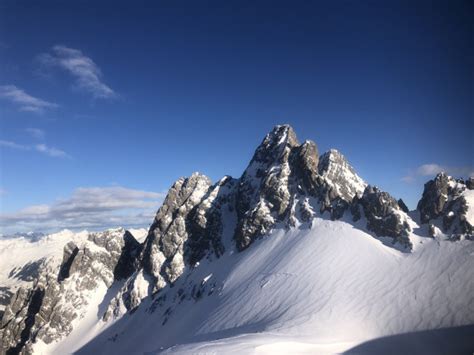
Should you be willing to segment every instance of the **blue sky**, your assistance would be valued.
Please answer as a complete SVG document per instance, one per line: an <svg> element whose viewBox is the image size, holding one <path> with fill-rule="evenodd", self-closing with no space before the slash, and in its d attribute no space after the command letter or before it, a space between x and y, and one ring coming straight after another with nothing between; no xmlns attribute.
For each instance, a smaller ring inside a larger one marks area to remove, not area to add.
<svg viewBox="0 0 474 355"><path fill-rule="evenodd" d="M116 224L148 225L166 190L178 178L199 170L215 181L226 174L239 177L263 137L275 124L290 123L301 140L314 139L322 152L334 147L342 152L365 180L405 200L414 209L425 181L442 168L457 176L467 176L473 172L474 54L472 18L474 14L472 1L400 1L264 2L244 1L110 2L14 1L0 1L0 65L1 233L23 230L52 230L68 227L98 229Z"/></svg>

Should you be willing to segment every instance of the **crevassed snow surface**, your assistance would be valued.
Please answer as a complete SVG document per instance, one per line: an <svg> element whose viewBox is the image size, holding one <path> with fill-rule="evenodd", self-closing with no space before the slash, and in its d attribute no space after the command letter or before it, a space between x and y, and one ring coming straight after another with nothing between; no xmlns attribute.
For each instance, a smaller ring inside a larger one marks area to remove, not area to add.
<svg viewBox="0 0 474 355"><path fill-rule="evenodd" d="M186 277L179 279L173 288L162 290L167 297L154 313L150 311L152 300L147 297L133 314L128 314L111 324L93 327L87 337L93 340L79 350L79 354L152 354L161 352L182 354L211 353L225 354L230 353L340 353L366 341L386 336L425 330L474 324L474 243L468 240L453 242L412 236L417 245L412 253L404 253L383 244L378 240L348 223L315 218L311 225L289 230L276 230L268 236L257 241L246 251L239 253L229 252L212 263L204 261ZM211 286L200 300L186 299L177 305L173 302L174 294L192 280Z"/></svg>

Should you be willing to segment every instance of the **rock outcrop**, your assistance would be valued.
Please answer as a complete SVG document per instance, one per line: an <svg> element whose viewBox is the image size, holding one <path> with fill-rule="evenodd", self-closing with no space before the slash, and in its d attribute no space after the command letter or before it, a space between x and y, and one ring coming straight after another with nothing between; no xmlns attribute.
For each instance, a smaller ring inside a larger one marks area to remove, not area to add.
<svg viewBox="0 0 474 355"><path fill-rule="evenodd" d="M404 207L400 206L398 201L386 192L381 191L377 188L369 185L365 189L363 194L360 198L355 196L351 205L351 210L353 214L353 220L358 221L361 217L361 209L367 221L367 229L379 237L391 237L394 243L398 243L408 249L411 249L412 245L409 238L409 234L411 230L408 221L408 217L404 211Z"/></svg>
<svg viewBox="0 0 474 355"><path fill-rule="evenodd" d="M150 229L142 255L142 261L146 272L154 278L155 287L155 291L157 291L168 283L174 282L181 274L185 267L184 255L185 245L189 237L190 231L189 214L196 209L208 192L212 185L210 179L203 175L196 173L186 179L179 179L171 188L167 195L163 204L160 208Z"/></svg>
<svg viewBox="0 0 474 355"><path fill-rule="evenodd" d="M351 202L354 196L362 194L367 184L363 179L358 176L352 166L348 162L346 158L338 151L334 149L332 149L321 156L318 168L319 173L333 190L333 194L339 197L347 202Z"/></svg>
<svg viewBox="0 0 474 355"><path fill-rule="evenodd" d="M223 238L224 228L235 213L235 192L237 181L228 176L213 185L207 177L196 172L192 177L179 179L170 189L162 205L158 211L144 244L140 259L143 269L135 272L112 301L106 312L105 318L118 317L125 312L132 310L138 306L144 297L155 294L167 286L172 285L187 269L191 269L203 258L219 257L225 250Z"/></svg>
<svg viewBox="0 0 474 355"><path fill-rule="evenodd" d="M455 239L465 238L470 239L474 239L474 220L468 218L471 214L469 209L474 207L469 205L469 201L474 202L474 187L472 183L473 179L471 178L466 181L460 179L456 179L443 173L439 173L434 179L427 182L424 187L423 195L417 206L420 216L421 223L426 224L430 224L431 235L435 235L436 227L450 238Z"/></svg>

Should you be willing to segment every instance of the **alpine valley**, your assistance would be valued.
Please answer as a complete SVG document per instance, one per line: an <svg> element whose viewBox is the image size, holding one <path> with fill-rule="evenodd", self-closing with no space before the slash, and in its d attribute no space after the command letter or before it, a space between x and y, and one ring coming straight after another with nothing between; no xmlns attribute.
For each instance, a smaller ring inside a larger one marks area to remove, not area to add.
<svg viewBox="0 0 474 355"><path fill-rule="evenodd" d="M199 354L268 354L323 353L472 354L474 345L474 178L458 179L442 173L426 183L416 210L410 212L403 202L363 180L340 152L331 150L321 155L314 141L299 142L293 129L287 125L279 125L267 134L240 178L225 177L214 183L200 172L178 180L172 185L149 230L126 230L121 228L92 233L64 231L49 235L26 235L0 239L0 354L7 354Z"/></svg>

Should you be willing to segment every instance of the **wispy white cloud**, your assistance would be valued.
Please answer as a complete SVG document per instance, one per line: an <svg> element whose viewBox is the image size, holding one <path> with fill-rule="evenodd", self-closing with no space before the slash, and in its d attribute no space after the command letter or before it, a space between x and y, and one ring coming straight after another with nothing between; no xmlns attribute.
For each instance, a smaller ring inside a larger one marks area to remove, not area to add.
<svg viewBox="0 0 474 355"><path fill-rule="evenodd" d="M81 228L102 229L117 226L143 226L151 223L155 212L165 195L161 193L133 189L117 186L110 187L81 187L76 189L69 198L58 200L51 204L32 205L13 213L0 214L0 226L8 233L26 230L38 230L47 231L64 228L77 229Z"/></svg>
<svg viewBox="0 0 474 355"><path fill-rule="evenodd" d="M109 99L118 97L117 93L102 81L102 73L98 65L89 57L85 55L79 50L60 45L55 45L50 53L42 53L38 58L41 64L47 67L58 67L70 73L75 78L75 87L91 94L94 98Z"/></svg>
<svg viewBox="0 0 474 355"><path fill-rule="evenodd" d="M7 100L18 106L20 111L24 111L36 113L43 113L45 110L57 108L58 106L57 104L46 101L33 96L27 93L23 90L13 85L2 85L0 88L0 98Z"/></svg>
<svg viewBox="0 0 474 355"><path fill-rule="evenodd" d="M457 177L474 177L474 167L470 166L458 167L448 166L444 166L439 164L433 163L428 164L424 164L411 171L405 176L401 180L407 183L411 183L415 181L419 177L426 177L433 176L441 172Z"/></svg>
<svg viewBox="0 0 474 355"><path fill-rule="evenodd" d="M46 144L28 145L19 144L11 141L0 140L0 147L4 147L17 150L30 151L35 151L47 155L51 157L60 158L72 158L66 152L60 149L53 147L47 146Z"/></svg>
<svg viewBox="0 0 474 355"><path fill-rule="evenodd" d="M31 147L13 142L12 141L0 140L0 147L4 147L19 150L30 150L31 148Z"/></svg>
<svg viewBox="0 0 474 355"><path fill-rule="evenodd" d="M34 128L30 127L31 128L27 128L25 131L34 138L39 139L43 139L45 138L45 134L44 130L38 128Z"/></svg>
<svg viewBox="0 0 474 355"><path fill-rule="evenodd" d="M39 152L48 155L52 157L66 158L70 158L70 157L67 153L60 149L52 147L50 147L45 144L37 144L39 145L35 145L35 149Z"/></svg>

